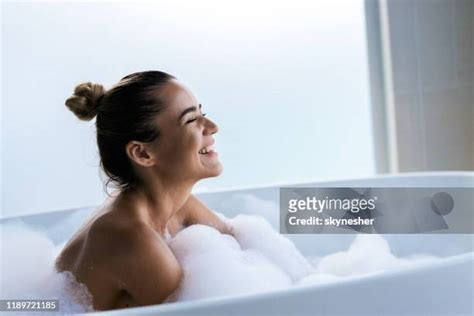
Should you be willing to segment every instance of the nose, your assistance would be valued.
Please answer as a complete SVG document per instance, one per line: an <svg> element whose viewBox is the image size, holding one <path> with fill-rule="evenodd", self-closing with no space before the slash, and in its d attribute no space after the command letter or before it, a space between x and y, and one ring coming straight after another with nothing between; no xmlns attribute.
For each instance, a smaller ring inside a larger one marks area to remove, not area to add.
<svg viewBox="0 0 474 316"><path fill-rule="evenodd" d="M205 118L205 123L204 134L207 135L211 135L217 133L219 129L218 125L213 122L212 120Z"/></svg>

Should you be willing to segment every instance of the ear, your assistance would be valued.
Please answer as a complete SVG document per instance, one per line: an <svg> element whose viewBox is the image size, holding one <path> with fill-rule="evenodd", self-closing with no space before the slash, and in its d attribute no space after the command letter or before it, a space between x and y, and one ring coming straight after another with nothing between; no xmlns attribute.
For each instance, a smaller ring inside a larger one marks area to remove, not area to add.
<svg viewBox="0 0 474 316"><path fill-rule="evenodd" d="M128 156L131 160L139 165L144 167L148 167L152 166L157 162L153 154L147 145L147 144L141 142L135 141L130 141L126 146L126 152Z"/></svg>

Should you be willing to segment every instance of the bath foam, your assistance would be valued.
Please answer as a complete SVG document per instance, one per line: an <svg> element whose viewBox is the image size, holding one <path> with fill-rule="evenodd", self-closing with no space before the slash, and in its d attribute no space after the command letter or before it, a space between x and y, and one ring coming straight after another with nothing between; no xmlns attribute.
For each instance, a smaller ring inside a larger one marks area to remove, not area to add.
<svg viewBox="0 0 474 316"><path fill-rule="evenodd" d="M232 219L227 219L228 224L232 227L235 238L243 249L252 249L257 250L274 263L280 267L283 271L289 275L293 282L298 280L312 273L313 269L307 260L289 239L275 231L273 227L263 218L259 216L243 215L239 215Z"/></svg>
<svg viewBox="0 0 474 316"><path fill-rule="evenodd" d="M436 257L428 255L420 255L404 258L398 258L392 254L388 243L381 235L373 234L358 234L347 251L330 254L320 259L316 267L316 273L327 274L343 277L357 275L373 274L382 272L388 269L393 269L409 265L425 263L436 259Z"/></svg>
<svg viewBox="0 0 474 316"><path fill-rule="evenodd" d="M374 234L370 235L358 234L347 251L339 252L320 258L311 264L308 259L303 256L289 239L278 233L263 217L252 215L239 215L232 219L225 218L221 213L217 215L231 226L234 237L222 234L212 227L201 225L189 226L167 241L184 270L184 278L179 288L168 301L182 301L226 295L231 295L258 292L292 286L329 283L346 279L351 276L380 273L386 270L433 260L432 256L420 256L410 259L397 258L392 254L388 243L382 236Z"/></svg>
<svg viewBox="0 0 474 316"><path fill-rule="evenodd" d="M183 301L216 296L260 292L272 290L289 286L292 282L289 276L277 266L255 249L242 249L235 239L228 235L222 234L212 227L201 225L193 225L178 233L175 237L169 240L169 246L177 258L184 272L184 276L181 286L173 296L173 301Z"/></svg>
<svg viewBox="0 0 474 316"><path fill-rule="evenodd" d="M1 258L0 277L0 298L5 299L58 299L61 313L80 313L92 311L92 299L85 285L76 282L75 277L69 272L58 273L53 266L57 254L60 250L43 234L33 230L21 222L0 226L0 252ZM34 312L35 315L42 315L42 312Z"/></svg>
<svg viewBox="0 0 474 316"><path fill-rule="evenodd" d="M348 250L331 254L313 261L303 256L289 239L275 231L269 223L259 216L239 215L231 219L218 215L232 227L235 238L226 234L222 234L212 227L201 225L192 225L181 231L167 242L185 271L185 276L180 287L166 302L173 302L227 295L268 291L291 286L327 283L344 280L352 276L365 274L380 273L388 269L433 260L433 257L397 258L391 252L388 244L382 236L358 234ZM0 298L59 299L60 313L78 313L92 311L90 294L83 284L78 284L71 273L57 273L54 269L54 260L64 246L64 242L57 247L44 235L19 222L15 224L0 224L1 241L0 245L1 267Z"/></svg>

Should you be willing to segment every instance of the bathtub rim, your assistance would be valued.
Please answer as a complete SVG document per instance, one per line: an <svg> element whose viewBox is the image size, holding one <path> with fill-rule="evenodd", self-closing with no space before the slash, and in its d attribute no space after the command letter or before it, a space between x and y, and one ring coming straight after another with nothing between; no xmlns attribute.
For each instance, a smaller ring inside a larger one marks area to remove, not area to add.
<svg viewBox="0 0 474 316"><path fill-rule="evenodd" d="M270 298L274 299L278 299L288 295L296 295L307 290L317 288L321 290L347 285L369 282L376 279L381 280L396 278L402 275L415 275L420 272L435 271L450 266L454 266L470 262L474 262L474 252L470 252L426 263L422 263L416 264L406 267L389 270L382 272L362 275L358 275L327 283L317 284L308 284L279 289L271 291L221 296L180 302L176 303L161 304L108 311L99 311L80 314L81 315L109 315L113 316L118 315L128 315L132 314L141 315L155 315L155 313L163 313L185 311L192 312L192 308L206 307L210 305L216 306L221 306L235 303L239 303L251 300L256 301Z"/></svg>
<svg viewBox="0 0 474 316"><path fill-rule="evenodd" d="M449 177L472 178L473 182L471 187L474 187L474 171L424 171L420 172L392 173L382 174L378 174L371 176L366 176L351 178L321 178L315 181L287 182L283 181L264 184L259 185L255 185L228 187L220 189L205 189L193 191L192 194L207 194L249 190L258 189L265 189L277 187L284 187L312 185L322 184L327 185L332 185L340 183L359 181L366 181L383 179L406 178L422 177L424 178Z"/></svg>
<svg viewBox="0 0 474 316"><path fill-rule="evenodd" d="M474 171L423 171L421 172L391 173L389 174L378 174L371 176L366 176L351 178L322 178L315 181L289 182L276 182L258 185L239 186L222 188L205 189L197 189L191 193L193 194L200 195L207 195L215 193L221 193L267 189L279 187L304 186L314 186L318 184L322 184L326 186L333 186L341 183L359 181L365 181L385 179L391 179L398 178L403 179L417 177L429 178L446 177L458 177L467 179L472 178L472 186L461 186L464 187L474 187ZM0 211L0 224L5 220L12 220L12 219L45 214L50 214L58 212L72 212L90 208L96 208L101 204L96 204L64 209L60 209L38 212L34 212L14 214L2 214Z"/></svg>

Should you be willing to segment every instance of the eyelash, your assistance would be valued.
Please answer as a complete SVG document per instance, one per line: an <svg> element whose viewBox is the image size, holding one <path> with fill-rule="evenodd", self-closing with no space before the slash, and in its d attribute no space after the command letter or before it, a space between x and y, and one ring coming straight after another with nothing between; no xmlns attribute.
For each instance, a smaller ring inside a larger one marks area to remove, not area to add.
<svg viewBox="0 0 474 316"><path fill-rule="evenodd" d="M192 123L193 122L197 120L196 116L195 118L192 119L186 122L186 124ZM202 115L204 118L207 114L208 113L203 113Z"/></svg>

